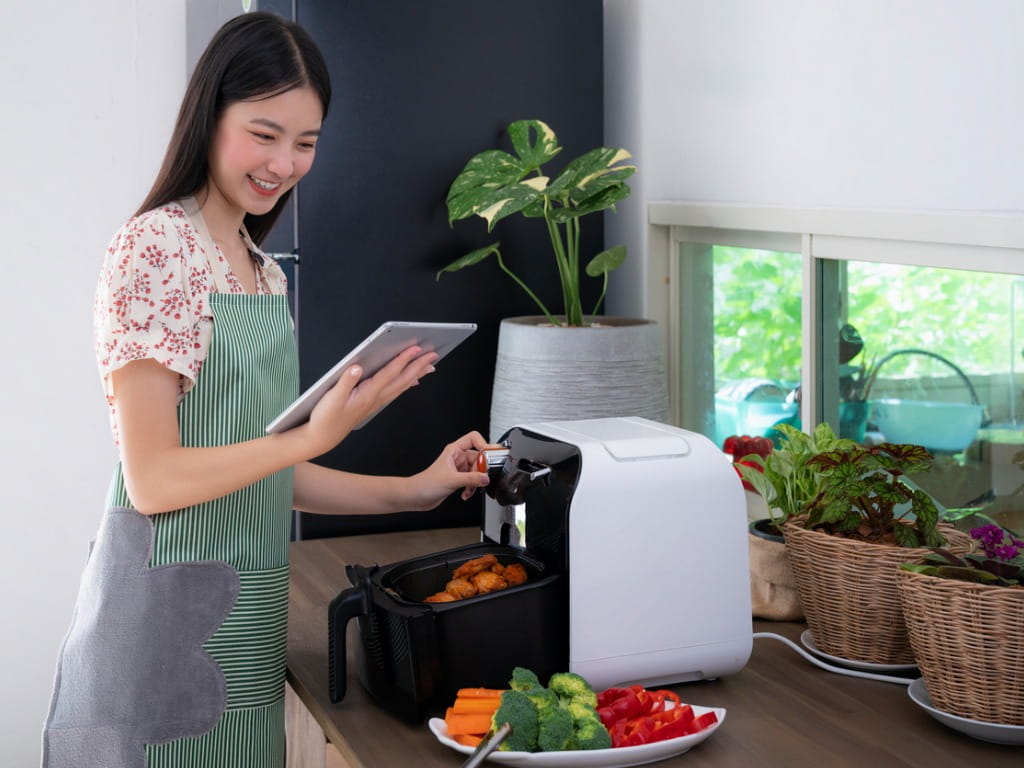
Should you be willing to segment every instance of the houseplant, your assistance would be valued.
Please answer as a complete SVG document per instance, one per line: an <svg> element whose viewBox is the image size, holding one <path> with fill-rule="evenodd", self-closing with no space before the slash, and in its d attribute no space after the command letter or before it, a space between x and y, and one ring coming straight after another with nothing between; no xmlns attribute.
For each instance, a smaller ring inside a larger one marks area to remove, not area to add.
<svg viewBox="0 0 1024 768"><path fill-rule="evenodd" d="M529 295L552 325L587 326L580 293L580 220L583 216L611 209L631 192L625 180L635 172L635 166L621 164L632 156L627 150L603 147L591 150L571 161L553 180L543 172L542 166L561 152L555 133L546 123L538 120L520 120L511 124L507 131L516 155L497 149L486 150L472 157L451 185L446 199L449 223L475 216L485 219L489 234L499 221L514 214L543 219L548 231L561 288L564 306L562 318L556 317L537 296L505 263L500 250L500 241L473 251L452 262L437 273L437 280L444 272L453 272L478 263L494 254L500 267ZM595 255L584 268L588 276L603 278L603 289L591 315L592 320L604 298L609 273L622 264L626 255L626 247L619 245Z"/></svg>
<svg viewBox="0 0 1024 768"><path fill-rule="evenodd" d="M994 523L971 529L970 534L983 551L957 555L945 549L934 549L915 561L902 563L896 577L910 642L932 701L941 711L974 720L1024 727L1024 548L1024 541Z"/></svg>
<svg viewBox="0 0 1024 768"><path fill-rule="evenodd" d="M921 445L885 443L874 447L837 448L810 458L808 464L821 470L821 488L799 517L791 517L784 523L784 535L797 586L815 645L830 655L862 662L889 664L912 664L914 659L905 628L894 576L899 562L924 555L928 547L946 545L955 552L967 552L970 547L969 536L938 520L938 511L929 494L908 484L906 474L927 469L932 457Z"/></svg>
<svg viewBox="0 0 1024 768"><path fill-rule="evenodd" d="M610 272L622 265L627 251L620 245L600 252L583 267L580 250L582 217L610 210L631 191L624 181L636 171L635 166L623 163L631 157L625 149L598 147L578 156L552 177L542 167L562 151L554 131L541 120L519 120L507 127L513 153L493 148L472 156L451 184L447 197L449 223L477 216L485 221L489 233L504 219L517 213L545 227L551 243L552 277L557 276L563 301L562 314L555 314L509 265L498 241L451 261L436 277L480 263L493 254L500 268L535 302L543 315L502 319L500 326L491 403L490 434L495 441L512 425L537 421L640 415L658 421L668 421L669 413L663 347L656 323L646 319L595 317L603 302ZM602 279L602 290L589 316L583 309L580 285L583 270L588 276Z"/></svg>
<svg viewBox="0 0 1024 768"><path fill-rule="evenodd" d="M800 514L804 508L816 495L821 484L821 470L808 462L819 453L842 447L853 447L853 442L837 437L828 423L822 422L809 435L788 424L778 424L779 444L774 450L744 455L742 446L737 446L734 465L745 483L763 498L769 514L768 518L751 522L748 533L752 614L760 618L779 620L795 620L803 618L804 614L782 535L782 524L791 516Z"/></svg>

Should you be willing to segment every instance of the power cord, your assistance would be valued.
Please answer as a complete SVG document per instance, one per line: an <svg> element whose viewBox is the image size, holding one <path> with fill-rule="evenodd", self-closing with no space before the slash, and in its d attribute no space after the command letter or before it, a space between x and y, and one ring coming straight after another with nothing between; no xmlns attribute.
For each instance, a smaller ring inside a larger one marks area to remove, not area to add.
<svg viewBox="0 0 1024 768"><path fill-rule="evenodd" d="M884 675L845 668L829 664L816 657L798 645L788 638L778 634L763 632L757 632L752 634L754 639L773 639L784 643L792 648L812 663L821 668L834 673L873 680L909 686L914 680L908 678Z"/></svg>

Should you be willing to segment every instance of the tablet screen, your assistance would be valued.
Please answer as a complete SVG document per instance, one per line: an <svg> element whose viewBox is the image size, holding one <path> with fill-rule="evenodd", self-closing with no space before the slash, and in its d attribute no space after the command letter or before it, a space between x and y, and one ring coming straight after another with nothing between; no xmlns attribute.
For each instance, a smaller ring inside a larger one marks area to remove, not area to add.
<svg viewBox="0 0 1024 768"><path fill-rule="evenodd" d="M425 352L432 351L439 355L438 361L476 330L477 325L470 323L443 323L390 321L383 324L328 371L267 426L265 431L269 434L284 431L307 421L315 405L340 378L344 371L356 363L363 367L363 378L372 376L402 351L413 345L421 346Z"/></svg>

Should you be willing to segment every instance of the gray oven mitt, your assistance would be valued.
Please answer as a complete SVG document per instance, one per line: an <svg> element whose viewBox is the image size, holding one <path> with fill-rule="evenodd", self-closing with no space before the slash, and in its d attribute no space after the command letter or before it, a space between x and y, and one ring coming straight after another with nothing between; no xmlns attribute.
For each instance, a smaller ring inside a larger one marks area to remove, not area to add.
<svg viewBox="0 0 1024 768"><path fill-rule="evenodd" d="M224 674L202 646L229 614L239 593L238 573L227 563L218 561L186 562L147 568L153 541L153 521L132 509L114 508L107 511L82 578L75 614L58 662L55 688L43 739L43 768L98 766L106 768L145 768L145 744L201 735L215 725L226 706L227 695Z"/></svg>

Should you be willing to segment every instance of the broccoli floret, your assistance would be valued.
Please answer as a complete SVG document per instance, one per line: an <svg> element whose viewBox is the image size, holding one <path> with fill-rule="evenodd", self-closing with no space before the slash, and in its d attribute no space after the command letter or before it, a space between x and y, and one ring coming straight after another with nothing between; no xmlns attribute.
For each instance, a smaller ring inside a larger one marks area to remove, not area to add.
<svg viewBox="0 0 1024 768"><path fill-rule="evenodd" d="M553 709L559 708L559 698L555 693L548 689L539 686L537 687L522 691L533 703L537 710L539 718L542 718Z"/></svg>
<svg viewBox="0 0 1024 768"><path fill-rule="evenodd" d="M596 711L595 708L579 701L570 701L561 705L570 714L574 728L573 749L603 749L611 747L611 737Z"/></svg>
<svg viewBox="0 0 1024 768"><path fill-rule="evenodd" d="M612 744L611 737L601 720L596 715L579 719L573 718L574 724L574 740L576 749L586 750L611 748Z"/></svg>
<svg viewBox="0 0 1024 768"><path fill-rule="evenodd" d="M515 667L512 672L512 676L509 682L510 688L521 691L527 691L531 689L543 687L535 673L527 668L519 667Z"/></svg>
<svg viewBox="0 0 1024 768"><path fill-rule="evenodd" d="M539 715L539 731L538 746L541 751L560 751L573 748L575 732L573 717L568 710L556 704L548 709L544 714ZM552 693L552 699L556 698Z"/></svg>
<svg viewBox="0 0 1024 768"><path fill-rule="evenodd" d="M525 693L515 690L508 690L502 693L499 707L492 716L492 727L496 730L506 723L511 724L511 733L500 746L498 750L532 752L537 748L539 731L537 708Z"/></svg>
<svg viewBox="0 0 1024 768"><path fill-rule="evenodd" d="M597 706L597 697L590 685L582 676L571 672L560 672L552 675L548 683L548 688L555 692L564 703L571 701L579 702L588 705L594 710Z"/></svg>

